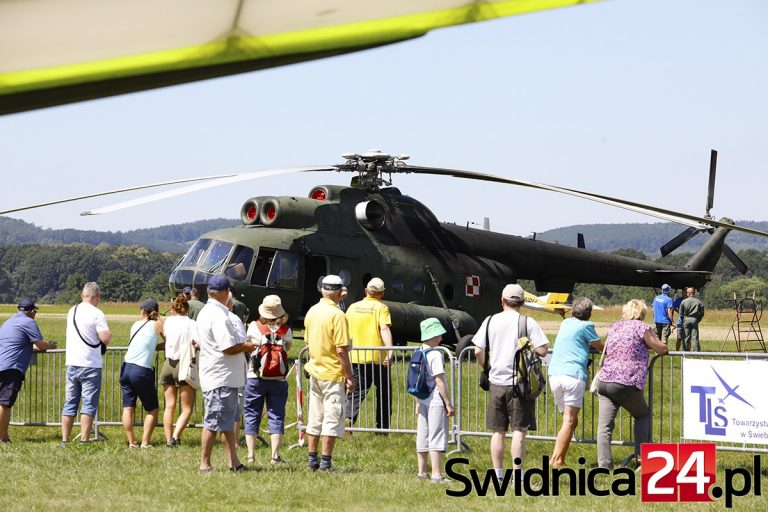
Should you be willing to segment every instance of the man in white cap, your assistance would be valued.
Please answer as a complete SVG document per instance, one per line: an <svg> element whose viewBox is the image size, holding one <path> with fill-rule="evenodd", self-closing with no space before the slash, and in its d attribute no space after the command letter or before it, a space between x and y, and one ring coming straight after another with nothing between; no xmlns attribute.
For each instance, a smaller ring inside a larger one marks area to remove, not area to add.
<svg viewBox="0 0 768 512"><path fill-rule="evenodd" d="M670 295L672 294L673 290L669 284L663 284L660 294L655 297L653 303L654 319L656 330L656 334L659 339L666 344L671 333L672 319L674 315L674 302Z"/></svg>
<svg viewBox="0 0 768 512"><path fill-rule="evenodd" d="M308 466L310 470L333 471L332 456L336 438L344 436L344 411L347 394L351 394L355 387L348 353L350 346L347 322L345 315L337 305L341 298L343 283L338 275L326 275L321 282L322 297L318 303L310 308L305 317L305 338L309 353L309 360L305 367L310 376L309 417L306 430L308 441ZM321 458L318 459L319 436L323 436Z"/></svg>
<svg viewBox="0 0 768 512"><path fill-rule="evenodd" d="M347 404L347 415L352 425L356 421L362 403L373 383L376 387L376 428L388 429L390 424L391 408L391 393L390 366L394 356L393 351L369 350L358 350L364 347L392 347L391 320L389 309L382 301L386 287L382 279L375 277L369 281L366 287L364 299L350 305L346 313L349 326L349 331L353 346L357 349L350 352L350 357L355 385L355 391L349 398Z"/></svg>
<svg viewBox="0 0 768 512"><path fill-rule="evenodd" d="M524 301L525 292L521 286L516 284L509 284L504 287L501 297L502 311L485 319L472 339L478 364L484 365L487 346L489 357L489 376L490 386L486 414L486 426L492 433L490 448L492 462L498 477L503 478L504 442L507 429L511 426L513 435L511 445L511 453L514 469L522 469L525 455L525 438L527 431L536 429L535 408L535 400L526 400L514 397L512 392L515 382L515 355L518 346L517 342L521 332L529 338L535 352L541 356L546 356L548 348L548 339L541 328L534 319L521 315L520 311Z"/></svg>

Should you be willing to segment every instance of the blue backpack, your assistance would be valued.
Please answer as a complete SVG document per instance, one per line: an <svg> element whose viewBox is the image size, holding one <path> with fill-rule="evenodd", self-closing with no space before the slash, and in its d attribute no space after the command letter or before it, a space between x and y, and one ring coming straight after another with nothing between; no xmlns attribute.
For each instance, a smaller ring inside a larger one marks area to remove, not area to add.
<svg viewBox="0 0 768 512"><path fill-rule="evenodd" d="M428 366L427 353L434 349L427 349L419 348L412 355L408 370L407 389L408 393L419 399L425 399L429 397L432 392L433 388L428 385L429 368Z"/></svg>

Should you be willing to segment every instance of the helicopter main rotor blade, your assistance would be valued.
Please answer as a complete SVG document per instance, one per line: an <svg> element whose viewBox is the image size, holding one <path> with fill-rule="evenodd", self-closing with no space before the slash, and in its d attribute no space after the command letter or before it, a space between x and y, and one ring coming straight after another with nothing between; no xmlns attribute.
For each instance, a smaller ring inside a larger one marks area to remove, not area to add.
<svg viewBox="0 0 768 512"><path fill-rule="evenodd" d="M700 230L694 227L688 227L688 228L669 241L665 245L660 248L661 255L666 256L685 243L696 235Z"/></svg>
<svg viewBox="0 0 768 512"><path fill-rule="evenodd" d="M708 188L707 203L705 212L708 217L713 206L714 194L716 172L717 160L717 151L712 148L711 153L710 166Z"/></svg>
<svg viewBox="0 0 768 512"><path fill-rule="evenodd" d="M333 166L326 166L322 167L314 166L309 167L302 167L278 169L273 169L233 175L219 179L162 192L114 204L104 207L86 211L81 213L82 216L97 215L116 211L160 200L178 196L215 187L256 179L269 176L282 175L301 172L307 172L334 171L339 169Z"/></svg>
<svg viewBox="0 0 768 512"><path fill-rule="evenodd" d="M444 175L476 180L510 184L561 193L621 208L700 229L707 229L707 227L721 227L759 236L768 237L768 232L761 231L713 219L709 219L671 210L603 195L540 183L511 179L479 172L430 167L412 166L408 165L397 168L396 172Z"/></svg>
<svg viewBox="0 0 768 512"><path fill-rule="evenodd" d="M724 244L722 252L731 262L737 269L741 274L746 274L748 267L728 244Z"/></svg>
<svg viewBox="0 0 768 512"><path fill-rule="evenodd" d="M2 215L65 203L78 201L86 199L122 193L139 190L179 184L185 183L207 181L228 178L236 175L235 173L203 177L182 179L149 184L101 192L79 196L37 204L1 211L0 215Z"/></svg>

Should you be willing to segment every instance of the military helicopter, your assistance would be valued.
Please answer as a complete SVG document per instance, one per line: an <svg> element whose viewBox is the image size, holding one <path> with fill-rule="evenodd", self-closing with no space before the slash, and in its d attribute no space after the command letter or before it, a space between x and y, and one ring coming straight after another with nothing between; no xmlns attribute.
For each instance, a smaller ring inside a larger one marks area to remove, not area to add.
<svg viewBox="0 0 768 512"><path fill-rule="evenodd" d="M386 300L392 315L394 339L400 342L418 339L419 321L434 315L449 328L448 344L476 331L480 320L497 309L503 285L523 279L534 280L537 290L569 294L577 282L659 287L665 282L675 287L706 285L721 254L725 254L743 273L747 267L724 242L731 229L768 237L768 233L740 226L725 218L716 221L711 215L717 154L713 149L706 215L701 217L586 192L470 171L407 165L408 155L392 155L376 150L361 154L343 154L343 164L271 170L244 174L205 177L132 187L136 189L192 181L200 183L82 213L90 216L227 183L296 172L354 172L350 186L324 185L314 186L305 197L258 196L247 199L240 208L241 225L203 234L170 271L169 288L175 294L187 286L196 287L204 297L209 277L222 273L230 279L236 294L253 312L266 294L279 294L294 326L301 327L304 314L318 299L318 281L327 274L339 274L349 289L348 303L361 298L366 283L376 275L386 282ZM687 229L661 249L666 255L699 232L708 232L711 238L681 267L587 250L581 236L576 247L440 222L428 207L392 186L392 173L422 173L516 185L564 193L689 225ZM124 189L57 201L45 205L128 191Z"/></svg>

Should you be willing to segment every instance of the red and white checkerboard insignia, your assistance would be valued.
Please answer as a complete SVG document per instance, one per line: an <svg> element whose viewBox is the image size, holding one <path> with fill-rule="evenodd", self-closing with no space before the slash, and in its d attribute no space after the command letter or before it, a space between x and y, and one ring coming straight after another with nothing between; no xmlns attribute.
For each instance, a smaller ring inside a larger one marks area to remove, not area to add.
<svg viewBox="0 0 768 512"><path fill-rule="evenodd" d="M480 281L479 276L471 275L465 275L466 284L465 287L465 295L469 297L480 297Z"/></svg>

